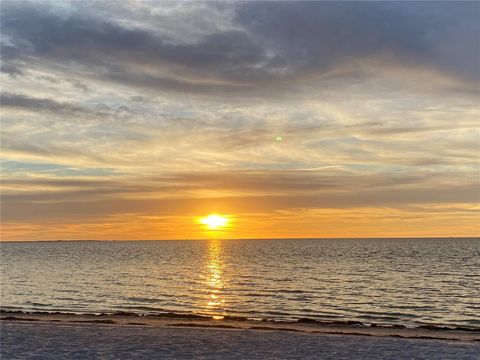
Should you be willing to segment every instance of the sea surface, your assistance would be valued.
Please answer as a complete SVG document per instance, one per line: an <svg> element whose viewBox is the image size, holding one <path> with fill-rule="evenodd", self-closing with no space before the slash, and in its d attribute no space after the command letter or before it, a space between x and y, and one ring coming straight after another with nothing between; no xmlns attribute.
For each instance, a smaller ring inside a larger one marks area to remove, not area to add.
<svg viewBox="0 0 480 360"><path fill-rule="evenodd" d="M0 244L1 290L0 305L3 310L78 313L126 313L166 315L173 313L186 316L235 317L267 320L337 322L356 321L364 324L417 326L430 325L480 329L480 239L449 238L445 239L340 239L133 241L22 242Z"/></svg>

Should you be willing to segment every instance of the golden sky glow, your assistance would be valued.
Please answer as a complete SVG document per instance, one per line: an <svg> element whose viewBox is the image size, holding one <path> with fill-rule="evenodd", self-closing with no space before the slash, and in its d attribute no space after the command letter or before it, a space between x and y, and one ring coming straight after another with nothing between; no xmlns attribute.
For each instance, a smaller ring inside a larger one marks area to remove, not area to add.
<svg viewBox="0 0 480 360"><path fill-rule="evenodd" d="M205 238L479 236L479 65L480 3L416 2L366 2L362 3L308 2L97 2L67 1L13 2L2 3L2 126L1 130L2 202L2 240L111 239L192 239Z"/></svg>

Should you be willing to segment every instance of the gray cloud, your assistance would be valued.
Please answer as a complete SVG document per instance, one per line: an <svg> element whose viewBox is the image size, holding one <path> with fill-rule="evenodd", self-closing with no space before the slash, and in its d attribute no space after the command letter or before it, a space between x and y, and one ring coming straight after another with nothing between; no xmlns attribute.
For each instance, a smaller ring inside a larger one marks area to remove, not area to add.
<svg viewBox="0 0 480 360"><path fill-rule="evenodd" d="M34 98L27 96L19 94L9 93L2 93L0 98L1 100L1 104L3 108L13 108L30 110L35 111L47 111L57 113L66 113L74 115L75 114L79 115L87 113L87 109L77 106L71 104L63 103L58 102L50 99L44 98Z"/></svg>
<svg viewBox="0 0 480 360"><path fill-rule="evenodd" d="M258 64L266 61L264 51L250 39L244 31L230 31L208 35L197 44L172 44L145 30L122 27L115 24L93 18L86 18L81 14L76 14L63 18L45 10L42 6L8 6L2 13L2 32L11 38L12 44L3 45L3 56L6 61L20 59L27 61L32 58L43 58L52 61L72 61L87 66L97 66L97 72L109 79L127 83L132 82L160 88L173 88L177 87L181 90L188 86L202 88L198 81L188 81L142 73L137 67L144 65L154 66L159 69L165 66L184 67L194 70L194 79L205 75L230 78L244 78L254 71Z"/></svg>
<svg viewBox="0 0 480 360"><path fill-rule="evenodd" d="M156 33L153 29L133 27L93 16L87 7L79 7L67 14L55 11L43 3L7 2L2 9L2 34L9 40L3 42L3 57L7 67L13 69L21 59L25 65L39 58L57 62L72 61L91 68L98 76L111 81L159 89L201 92L205 91L250 90L267 80L292 77L304 73L325 71L339 63L365 58L386 57L409 66L415 63L430 66L468 78L479 78L479 18L480 4L472 2L400 3L307 2L250 2L236 4L232 27L238 28L208 33L194 42L173 42L163 33Z"/></svg>
<svg viewBox="0 0 480 360"><path fill-rule="evenodd" d="M372 56L387 53L400 62L412 63L419 62L429 65L436 65L465 76L479 78L480 54L479 36L480 26L480 4L473 2L361 2L248 2L238 10L238 20L262 39L264 44L273 44L276 51L298 67L321 68L332 66L335 62L359 57Z"/></svg>
<svg viewBox="0 0 480 360"><path fill-rule="evenodd" d="M23 71L13 65L5 64L0 67L0 71L3 73L7 74L13 78L18 78L16 77L20 76L24 75Z"/></svg>
<svg viewBox="0 0 480 360"><path fill-rule="evenodd" d="M127 106L121 105L115 107L111 107L103 103L89 104L89 106L77 104L69 102L61 102L48 98L42 98L32 97L21 94L4 92L0 96L1 103L4 113L10 110L16 110L27 111L35 114L46 113L52 115L57 115L61 119L48 117L45 121L36 117L33 124L37 125L41 123L44 125L54 122L59 126L59 121L64 124L74 124L80 122L85 125L96 127L98 131L102 131L100 128L102 124L108 123L114 121L119 125L133 121L132 118L135 114L139 122L139 116ZM86 91L86 87L73 81L72 85L82 91ZM8 125L8 119L4 122ZM5 139L7 143L9 139ZM25 125L28 122L24 121Z"/></svg>
<svg viewBox="0 0 480 360"><path fill-rule="evenodd" d="M228 196L242 198L252 196L293 197L305 197L303 201L310 196L319 196L326 199L339 197L348 203L347 199L351 197L353 204L365 206L368 202L360 204L354 200L361 193L377 193L376 203L381 205L383 195L387 204L391 198L397 198L397 195L387 195L392 192L403 191L412 192L416 194L436 180L436 191L449 185L441 185L443 174L406 174L362 175L348 171L334 170L313 171L271 170L264 171L194 172L171 173L161 176L137 178L122 177L104 178L30 178L26 179L12 178L2 179L2 185L6 188L4 200L8 201L54 203L61 201L91 201L116 196L133 195L138 198L150 197L159 199L164 198L189 196L193 200L198 197L191 192L206 191L229 193ZM29 188L28 192L16 192L15 188ZM471 185L467 182L464 187L471 193ZM417 202L410 197L407 202ZM472 202L477 198L472 195ZM365 201L368 197L361 195ZM47 186L51 190L44 190Z"/></svg>

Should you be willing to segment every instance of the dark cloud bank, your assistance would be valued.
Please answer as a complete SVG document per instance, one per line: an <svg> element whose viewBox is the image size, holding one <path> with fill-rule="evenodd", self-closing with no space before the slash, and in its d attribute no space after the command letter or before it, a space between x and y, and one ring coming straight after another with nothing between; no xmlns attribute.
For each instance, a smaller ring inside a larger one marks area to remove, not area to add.
<svg viewBox="0 0 480 360"><path fill-rule="evenodd" d="M241 90L268 80L293 77L305 73L326 71L337 63L382 56L407 65L417 63L467 79L479 79L479 24L480 2L372 2L366 3L344 2L257 2L231 3L236 8L233 23L237 29L210 34L193 43L180 41L174 42L151 30L135 28L104 18L95 17L79 8L65 14L44 3L4 1L2 5L2 32L4 39L2 43L3 71L13 76L20 76L23 70L39 61L58 63L69 61L76 63L79 68L87 67L101 78L131 85L170 90L210 91ZM144 66L171 69L171 77L140 70ZM224 84L212 84L202 80L206 77L224 81ZM190 75L181 77L177 74L185 70ZM113 16L116 11L111 3Z"/></svg>

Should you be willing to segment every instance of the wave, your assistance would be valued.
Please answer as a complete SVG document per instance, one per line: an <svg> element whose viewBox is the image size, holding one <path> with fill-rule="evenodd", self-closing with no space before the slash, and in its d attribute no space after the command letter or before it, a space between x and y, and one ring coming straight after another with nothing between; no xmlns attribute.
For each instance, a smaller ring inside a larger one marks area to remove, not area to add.
<svg viewBox="0 0 480 360"><path fill-rule="evenodd" d="M352 320L322 320L305 317L301 317L292 321L267 318L251 317L247 316L200 314L166 311L154 313L141 313L125 311L103 312L87 312L52 310L20 310L9 307L0 307L0 315L3 320L14 320L16 315L36 315L43 316L47 315L84 316L93 316L96 318L102 318L129 317L133 319L147 318L197 320L220 320L235 322L245 322L245 321L287 325L290 324L304 324L325 327L361 328L394 329L440 331L460 331L478 333L480 334L480 327L476 326L432 324L420 324L416 326L410 327L400 324L370 323ZM106 321L112 324L112 320L103 319L102 322Z"/></svg>

